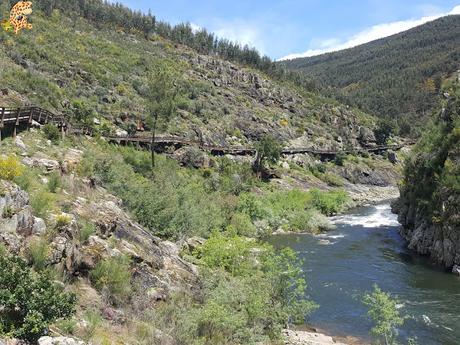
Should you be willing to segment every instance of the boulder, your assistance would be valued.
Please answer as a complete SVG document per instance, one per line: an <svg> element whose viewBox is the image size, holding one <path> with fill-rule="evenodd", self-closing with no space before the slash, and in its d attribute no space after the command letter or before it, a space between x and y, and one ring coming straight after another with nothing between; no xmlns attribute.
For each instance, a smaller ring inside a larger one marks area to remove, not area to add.
<svg viewBox="0 0 460 345"><path fill-rule="evenodd" d="M455 265L452 270L452 274L453 273L458 276L460 277L460 267L459 265Z"/></svg>
<svg viewBox="0 0 460 345"><path fill-rule="evenodd" d="M26 150L27 148L23 141L22 141L21 137L17 136L14 141L15 145L23 150Z"/></svg>
<svg viewBox="0 0 460 345"><path fill-rule="evenodd" d="M57 337L53 338L48 336L44 337L43 337L38 340L38 345L84 345L86 344L82 341L71 338L60 336L62 337Z"/></svg>

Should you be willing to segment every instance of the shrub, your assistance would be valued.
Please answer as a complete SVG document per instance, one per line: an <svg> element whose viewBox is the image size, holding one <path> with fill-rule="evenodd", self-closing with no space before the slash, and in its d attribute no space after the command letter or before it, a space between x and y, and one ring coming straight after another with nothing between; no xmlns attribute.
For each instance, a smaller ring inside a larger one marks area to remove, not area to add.
<svg viewBox="0 0 460 345"><path fill-rule="evenodd" d="M66 227L71 224L73 218L69 215L62 213L64 214L57 215L55 219L55 225L57 229L61 229Z"/></svg>
<svg viewBox="0 0 460 345"><path fill-rule="evenodd" d="M51 141L55 143L59 141L60 139L60 133L58 127L53 124L49 123L42 127L42 130L46 138Z"/></svg>
<svg viewBox="0 0 460 345"><path fill-rule="evenodd" d="M90 278L94 285L98 290L107 292L112 301L118 304L124 301L129 297L131 290L131 283L130 260L124 256L119 256L100 261L90 273Z"/></svg>
<svg viewBox="0 0 460 345"><path fill-rule="evenodd" d="M59 188L61 188L62 184L62 179L59 173L55 172L50 175L50 176L47 184L49 192L54 193L56 193Z"/></svg>
<svg viewBox="0 0 460 345"><path fill-rule="evenodd" d="M35 215L41 218L46 218L47 215L49 211L52 207L54 202L54 198L53 197L50 193L43 190L39 190L31 195L31 199L30 203L34 211Z"/></svg>
<svg viewBox="0 0 460 345"><path fill-rule="evenodd" d="M322 213L327 216L331 216L340 212L344 209L349 199L346 192L341 190L337 191L327 192L323 192L317 189L311 190L312 202L315 208L317 208Z"/></svg>
<svg viewBox="0 0 460 345"><path fill-rule="evenodd" d="M80 224L80 230L79 237L80 243L85 243L92 235L96 233L96 228L94 224L86 221L85 221Z"/></svg>
<svg viewBox="0 0 460 345"><path fill-rule="evenodd" d="M398 302L397 299L393 299L390 294L384 292L375 284L373 293L364 295L363 302L369 309L368 316L374 321L374 326L371 331L372 335L384 339L386 345L395 344L395 339L397 334L396 327L404 324L405 317L401 316L397 306Z"/></svg>
<svg viewBox="0 0 460 345"><path fill-rule="evenodd" d="M205 269L203 274L205 297L204 304L192 313L190 325L196 328L196 336L208 343L237 343L246 344L266 341L270 338L277 338L280 334L281 328L291 321L295 323L303 323L307 315L315 308L314 304L305 298L306 285L300 262L292 250L286 249L277 253L271 246L262 244L246 238L234 235L228 236L216 233L200 248L194 254Z"/></svg>
<svg viewBox="0 0 460 345"><path fill-rule="evenodd" d="M345 161L347 157L347 155L343 152L339 152L336 156L334 160L334 163L339 166L343 166Z"/></svg>
<svg viewBox="0 0 460 345"><path fill-rule="evenodd" d="M17 257L2 255L0 258L0 290L0 304L2 308L0 312L1 319L0 328L0 335L6 335L33 342L37 341L39 337L45 334L49 324L59 319L68 317L73 314L76 300L75 295L62 292L53 282L53 280L45 273L35 273L29 269L24 261Z"/></svg>
<svg viewBox="0 0 460 345"><path fill-rule="evenodd" d="M23 168L18 159L12 155L7 156L9 157L0 157L0 179L8 180L10 181L20 176L23 172Z"/></svg>
<svg viewBox="0 0 460 345"><path fill-rule="evenodd" d="M47 260L49 252L49 247L45 239L41 238L42 239L36 239L30 243L27 253L28 255L29 261L34 267L37 271L41 271L46 268Z"/></svg>

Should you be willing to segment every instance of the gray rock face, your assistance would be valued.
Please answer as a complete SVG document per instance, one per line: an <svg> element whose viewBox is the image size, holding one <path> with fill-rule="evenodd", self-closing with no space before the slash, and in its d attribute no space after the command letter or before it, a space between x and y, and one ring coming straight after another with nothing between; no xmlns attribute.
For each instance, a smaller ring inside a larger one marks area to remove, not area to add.
<svg viewBox="0 0 460 345"><path fill-rule="evenodd" d="M426 213L423 209L412 204L402 194L402 198L394 205L394 209L398 214L398 220L403 226L400 232L403 237L407 240L409 249L412 249L420 254L430 256L433 261L448 268L453 268L454 273L459 272L460 262L460 219L457 208L460 203L460 199L454 196L452 196L445 201L443 214L433 218L426 217Z"/></svg>
<svg viewBox="0 0 460 345"><path fill-rule="evenodd" d="M32 235L34 230L39 231L43 230L44 223L33 216L32 209L29 204L29 199L28 194L15 185L4 181L0 181L0 241L3 241L6 245L16 247L20 241L20 237L26 237Z"/></svg>

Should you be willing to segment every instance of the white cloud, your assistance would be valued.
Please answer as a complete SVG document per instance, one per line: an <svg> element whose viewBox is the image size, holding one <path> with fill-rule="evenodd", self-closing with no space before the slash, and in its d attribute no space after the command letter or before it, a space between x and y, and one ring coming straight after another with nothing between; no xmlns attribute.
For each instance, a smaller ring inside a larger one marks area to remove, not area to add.
<svg viewBox="0 0 460 345"><path fill-rule="evenodd" d="M356 34L345 41L341 41L337 39L328 39L320 41L317 45L317 48L311 49L302 53L292 54L283 57L278 61L305 57L309 57L322 54L341 50L350 48L399 33L434 20L447 15L456 15L460 14L460 5L455 7L450 12L422 17L423 18L381 24L373 26Z"/></svg>
<svg viewBox="0 0 460 345"><path fill-rule="evenodd" d="M240 20L235 20L230 22L226 22L219 20L214 26L213 32L219 37L228 39L243 45L247 45L251 47L255 47L257 50L263 54L265 54L265 48L263 31L257 23L250 23Z"/></svg>

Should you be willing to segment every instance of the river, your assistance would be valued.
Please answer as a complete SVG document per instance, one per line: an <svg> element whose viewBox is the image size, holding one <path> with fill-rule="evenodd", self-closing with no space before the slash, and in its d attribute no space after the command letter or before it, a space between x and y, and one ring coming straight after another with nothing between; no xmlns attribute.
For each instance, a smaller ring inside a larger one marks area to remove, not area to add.
<svg viewBox="0 0 460 345"><path fill-rule="evenodd" d="M337 336L349 335L368 340L368 331L372 326L366 315L366 310L361 301L363 295L372 289L373 284L378 284L383 290L398 296L401 302L401 311L411 317L399 331L401 340L410 337L416 337L419 345L460 345L460 278L446 272L430 263L428 259L420 256L408 250L398 232L399 225L388 204L360 208L332 219L336 226L335 230L319 236L291 234L275 236L269 241L278 247L288 246L295 250L304 261L303 269L309 285L308 289L309 297L320 305L319 309L312 314L308 320L309 324Z"/></svg>

